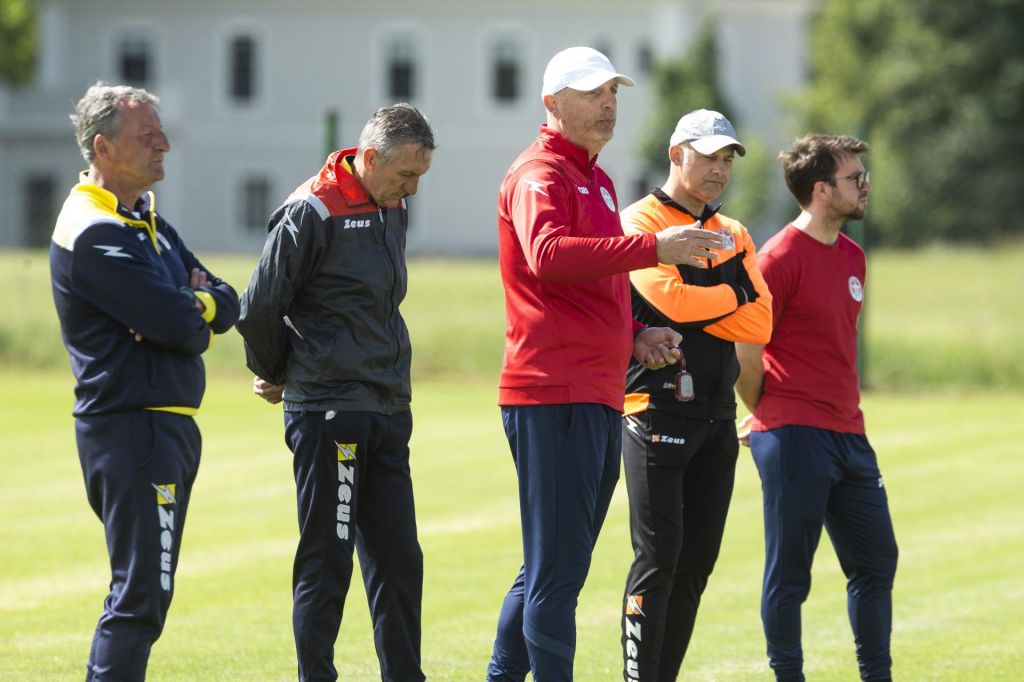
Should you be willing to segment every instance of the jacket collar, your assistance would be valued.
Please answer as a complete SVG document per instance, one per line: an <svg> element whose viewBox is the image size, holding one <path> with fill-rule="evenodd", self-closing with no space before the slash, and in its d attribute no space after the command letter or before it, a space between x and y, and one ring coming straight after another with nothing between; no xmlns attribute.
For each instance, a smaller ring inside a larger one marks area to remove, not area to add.
<svg viewBox="0 0 1024 682"><path fill-rule="evenodd" d="M127 226L145 231L157 253L161 252L156 229L155 212L155 194L151 191L144 192L137 200L133 209L122 206L114 194L96 184L88 174L88 171L82 171L79 177L79 183L74 187L73 192L78 194L103 213L118 219ZM139 214L133 215L132 209Z"/></svg>
<svg viewBox="0 0 1024 682"><path fill-rule="evenodd" d="M138 218L132 215L132 210L144 216L155 208L155 197L152 191L144 192L136 201L135 205L130 209L120 204L118 200L114 194L96 184L94 180L89 176L88 171L81 171L79 175L79 182L75 190L88 194L99 207L110 213L116 214L128 220L138 220Z"/></svg>
<svg viewBox="0 0 1024 682"><path fill-rule="evenodd" d="M564 157L581 171L588 176L596 164L597 156L590 157L587 149L570 141L563 135L542 123L538 142L546 150Z"/></svg>
<svg viewBox="0 0 1024 682"><path fill-rule="evenodd" d="M684 207L673 199L660 188L655 188L650 192L655 198L663 204L671 207L682 212L696 220L700 220L704 224L716 214L717 214L723 205L719 202L705 205L702 215L698 217L694 215Z"/></svg>
<svg viewBox="0 0 1024 682"><path fill-rule="evenodd" d="M335 151L329 156L314 182L312 189L316 190L325 187L336 187L347 205L351 207L375 203L353 174L350 158L353 158L356 152L356 147Z"/></svg>

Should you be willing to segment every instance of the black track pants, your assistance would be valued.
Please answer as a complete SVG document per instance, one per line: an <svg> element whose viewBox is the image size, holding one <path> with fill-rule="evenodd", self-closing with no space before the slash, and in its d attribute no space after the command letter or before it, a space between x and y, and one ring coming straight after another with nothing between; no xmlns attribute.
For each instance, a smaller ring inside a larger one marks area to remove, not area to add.
<svg viewBox="0 0 1024 682"><path fill-rule="evenodd" d="M738 446L734 421L694 420L651 410L624 419L623 458L630 508L631 535L635 558L626 582L622 620L623 672L626 682L675 680L690 640L701 596L718 555L733 488Z"/></svg>

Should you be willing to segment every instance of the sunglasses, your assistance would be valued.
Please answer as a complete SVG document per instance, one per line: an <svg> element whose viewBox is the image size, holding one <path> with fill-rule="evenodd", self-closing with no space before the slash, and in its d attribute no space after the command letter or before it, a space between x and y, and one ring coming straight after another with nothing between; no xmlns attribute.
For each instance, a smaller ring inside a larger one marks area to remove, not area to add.
<svg viewBox="0 0 1024 682"><path fill-rule="evenodd" d="M851 175L836 179L853 180L857 189L862 190L869 182L869 173L867 170Z"/></svg>

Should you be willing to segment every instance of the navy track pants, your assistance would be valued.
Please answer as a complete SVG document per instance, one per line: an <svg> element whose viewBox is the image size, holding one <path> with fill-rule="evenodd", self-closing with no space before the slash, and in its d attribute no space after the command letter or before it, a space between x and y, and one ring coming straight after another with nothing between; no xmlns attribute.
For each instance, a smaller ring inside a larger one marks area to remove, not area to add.
<svg viewBox="0 0 1024 682"><path fill-rule="evenodd" d="M561 682L572 680L576 638L575 615L577 599L589 571L591 556L619 475L621 440L621 414L604 405L579 403L573 404L502 407L502 416L518 476L524 562L500 610L497 633L486 677L489 682L520 682L532 670L534 682Z"/></svg>
<svg viewBox="0 0 1024 682"><path fill-rule="evenodd" d="M412 430L412 417L409 411L388 415L371 412L346 411L342 412L285 412L286 439L293 453L300 535L293 568L293 624L300 681L337 680L334 651L353 570L353 549L357 550L374 631L374 640L383 682L419 682L424 680L420 654L423 557L417 536L408 446Z"/></svg>
<svg viewBox="0 0 1024 682"><path fill-rule="evenodd" d="M103 415L77 417L75 423L77 444L89 503L103 523L111 571L110 590L93 636L87 669L86 682L131 682L144 680L151 646L161 634L174 589L174 582L191 488L200 462L201 436L192 417L159 411L141 410Z"/></svg>
<svg viewBox="0 0 1024 682"><path fill-rule="evenodd" d="M892 614L892 592L898 552L886 495L875 454L865 436L802 426L786 426L750 435L751 450L763 484L766 556L762 601L762 615L769 659L778 680L802 680L801 607L810 592L812 562L823 524L827 530L847 580L848 614L855 638L860 675L863 680L889 680L891 675L890 641Z"/></svg>

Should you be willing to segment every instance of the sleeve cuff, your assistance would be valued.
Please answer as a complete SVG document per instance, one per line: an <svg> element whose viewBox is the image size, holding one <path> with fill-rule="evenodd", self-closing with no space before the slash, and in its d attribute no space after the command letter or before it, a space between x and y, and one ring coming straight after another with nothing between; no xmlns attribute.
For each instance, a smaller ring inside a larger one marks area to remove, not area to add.
<svg viewBox="0 0 1024 682"><path fill-rule="evenodd" d="M202 313L202 318L207 324L211 324L216 315L216 302L213 296L207 292L199 290L196 290L192 292L196 298L204 305L204 309Z"/></svg>

